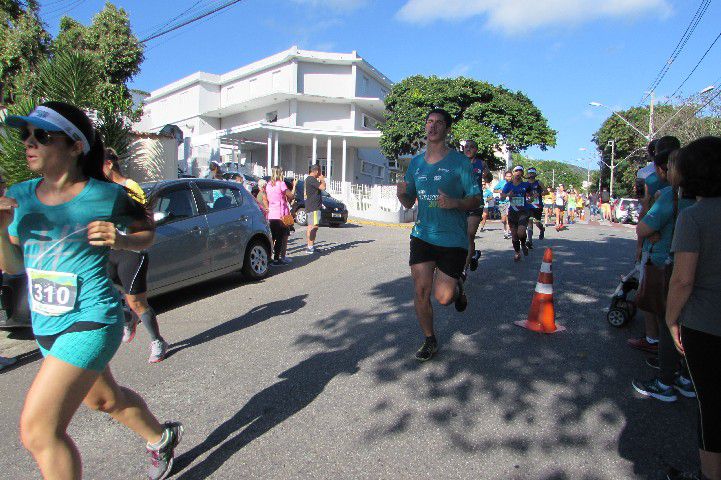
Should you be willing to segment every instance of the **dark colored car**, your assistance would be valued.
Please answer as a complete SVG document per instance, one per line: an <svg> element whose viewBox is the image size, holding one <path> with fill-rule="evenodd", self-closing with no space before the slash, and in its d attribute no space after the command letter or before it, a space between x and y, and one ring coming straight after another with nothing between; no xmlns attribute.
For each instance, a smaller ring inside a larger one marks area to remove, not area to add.
<svg viewBox="0 0 721 480"><path fill-rule="evenodd" d="M321 215L321 225L333 227L337 227L347 223L348 215L348 211L345 205L340 201L334 198L325 191L321 191L321 200L322 204ZM304 190L304 181L299 179L296 189L296 199L292 202L291 209L291 213L298 224L303 226L307 225L307 219L305 207ZM286 183L292 189L292 179L286 179Z"/></svg>
<svg viewBox="0 0 721 480"><path fill-rule="evenodd" d="M236 271L241 271L248 279L259 280L267 276L270 256L271 238L268 224L254 199L244 187L237 183L207 179L179 179L142 184L151 205L156 223L155 241L148 251L150 260L147 295L151 297L196 284ZM27 297L27 278L23 275L4 275L1 294L0 328L30 326L30 318Z"/></svg>

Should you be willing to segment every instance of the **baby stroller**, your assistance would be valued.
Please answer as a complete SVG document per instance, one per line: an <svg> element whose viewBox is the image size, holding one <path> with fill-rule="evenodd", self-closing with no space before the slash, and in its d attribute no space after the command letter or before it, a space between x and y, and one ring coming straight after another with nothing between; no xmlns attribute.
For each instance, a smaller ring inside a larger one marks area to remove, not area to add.
<svg viewBox="0 0 721 480"><path fill-rule="evenodd" d="M626 275L621 277L621 281L612 296L610 307L607 314L607 321L612 325L616 327L622 327L635 316L637 308L635 302L628 298L630 294L634 293L639 287L640 264L637 264L632 271Z"/></svg>

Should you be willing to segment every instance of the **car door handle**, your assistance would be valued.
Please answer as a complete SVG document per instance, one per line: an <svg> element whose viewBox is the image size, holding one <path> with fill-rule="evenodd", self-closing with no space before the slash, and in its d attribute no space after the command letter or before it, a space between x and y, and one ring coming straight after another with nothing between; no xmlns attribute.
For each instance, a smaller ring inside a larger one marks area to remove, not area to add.
<svg viewBox="0 0 721 480"><path fill-rule="evenodd" d="M190 230L190 233L195 234L201 234L201 230L200 227L196 226Z"/></svg>
<svg viewBox="0 0 721 480"><path fill-rule="evenodd" d="M240 221L244 221L244 222L249 220L249 217L246 215L241 215L239 218Z"/></svg>

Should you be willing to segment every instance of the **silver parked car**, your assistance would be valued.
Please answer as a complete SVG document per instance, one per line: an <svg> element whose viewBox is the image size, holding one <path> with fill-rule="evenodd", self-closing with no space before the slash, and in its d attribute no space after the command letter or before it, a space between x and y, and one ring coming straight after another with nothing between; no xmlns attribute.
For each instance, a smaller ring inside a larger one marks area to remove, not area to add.
<svg viewBox="0 0 721 480"><path fill-rule="evenodd" d="M148 274L148 296L152 297L240 270L250 279L257 280L264 278L268 273L271 244L271 233L267 222L251 194L241 185L226 181L207 179L184 178L143 184L156 221L156 233L154 245L149 249L150 267ZM30 324L25 275L4 277L1 298L0 327L26 327Z"/></svg>

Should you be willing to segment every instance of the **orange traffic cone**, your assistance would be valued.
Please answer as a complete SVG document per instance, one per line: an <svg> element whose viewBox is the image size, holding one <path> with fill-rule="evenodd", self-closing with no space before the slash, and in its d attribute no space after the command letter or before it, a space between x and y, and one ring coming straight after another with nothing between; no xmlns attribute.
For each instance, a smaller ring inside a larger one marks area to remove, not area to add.
<svg viewBox="0 0 721 480"><path fill-rule="evenodd" d="M517 325L536 332L547 333L553 333L564 331L566 328L555 324L555 310L553 302L553 281L552 266L553 254L551 249L547 248L545 252L539 275L527 320L523 321L513 322Z"/></svg>

